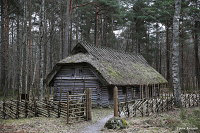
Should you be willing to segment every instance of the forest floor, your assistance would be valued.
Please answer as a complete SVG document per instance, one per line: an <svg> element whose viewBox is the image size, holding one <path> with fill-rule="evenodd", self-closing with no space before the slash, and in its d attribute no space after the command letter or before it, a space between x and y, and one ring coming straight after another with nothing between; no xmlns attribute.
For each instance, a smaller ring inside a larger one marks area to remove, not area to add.
<svg viewBox="0 0 200 133"><path fill-rule="evenodd" d="M135 117L126 119L128 123L129 127L127 129L119 130L112 130L104 129L103 126L107 119L109 119L113 113L113 109L104 109L106 108L98 109L93 109L92 116L93 116L93 120L89 122L84 122L72 124L70 125L66 124L66 119L60 118L46 118L42 117L13 120L4 120L0 119L0 133L14 133L12 132L19 133L38 133L42 132L49 133L78 133L82 132L89 133L87 130L93 131L93 133L96 133L98 129L101 133L112 133L116 132L121 133L133 133L131 132L138 133L167 133L172 132L176 133L181 132L187 133L188 131L192 132L192 130L198 130L192 133L196 133L200 132L200 107L184 109L177 109L165 113L155 114L151 116L147 117Z"/></svg>
<svg viewBox="0 0 200 133"><path fill-rule="evenodd" d="M114 130L102 129L102 132L105 133L151 133L200 133L200 107L192 107L194 108L182 109L178 109L176 108L175 110L163 113L153 115L148 117L135 117L126 119L128 123L129 127L127 129L119 130Z"/></svg>
<svg viewBox="0 0 200 133"><path fill-rule="evenodd" d="M88 121L71 124L67 124L67 120L63 118L54 118L38 117L30 118L16 119L12 119L4 120L0 119L0 133L78 133L87 127L94 124L95 123L103 118L107 117L109 115L113 114L113 109L105 108L101 108L97 109L92 109L92 121L86 122Z"/></svg>

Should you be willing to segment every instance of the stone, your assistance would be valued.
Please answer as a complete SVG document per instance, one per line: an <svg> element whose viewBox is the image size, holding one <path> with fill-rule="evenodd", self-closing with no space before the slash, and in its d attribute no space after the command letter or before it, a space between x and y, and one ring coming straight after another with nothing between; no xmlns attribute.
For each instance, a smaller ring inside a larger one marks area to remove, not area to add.
<svg viewBox="0 0 200 133"><path fill-rule="evenodd" d="M120 118L116 117L112 117L114 118L110 118L106 123L104 127L108 129L124 129L128 127L128 124L125 119Z"/></svg>

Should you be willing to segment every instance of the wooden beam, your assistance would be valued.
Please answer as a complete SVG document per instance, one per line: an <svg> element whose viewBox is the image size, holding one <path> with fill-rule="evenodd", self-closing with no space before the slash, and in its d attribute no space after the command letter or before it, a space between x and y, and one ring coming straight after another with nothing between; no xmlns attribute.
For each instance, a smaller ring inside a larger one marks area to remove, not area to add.
<svg viewBox="0 0 200 133"><path fill-rule="evenodd" d="M146 88L146 99L150 98L149 97L149 95L148 92L149 94L148 86L147 84L145 88Z"/></svg>
<svg viewBox="0 0 200 133"><path fill-rule="evenodd" d="M119 116L118 111L118 89L115 85L113 92L114 90L113 95L114 101L113 99L114 103L114 117L118 117Z"/></svg>
<svg viewBox="0 0 200 133"><path fill-rule="evenodd" d="M69 105L70 107L69 103L70 105L69 99L70 101L69 96L69 92L67 92L67 124L69 124Z"/></svg>
<svg viewBox="0 0 200 133"><path fill-rule="evenodd" d="M144 86L143 84L141 90L142 94L141 99L145 98L144 97Z"/></svg>
<svg viewBox="0 0 200 133"><path fill-rule="evenodd" d="M92 120L92 116L91 112L92 108L91 97L91 89L87 88L86 91L86 116L87 120Z"/></svg>

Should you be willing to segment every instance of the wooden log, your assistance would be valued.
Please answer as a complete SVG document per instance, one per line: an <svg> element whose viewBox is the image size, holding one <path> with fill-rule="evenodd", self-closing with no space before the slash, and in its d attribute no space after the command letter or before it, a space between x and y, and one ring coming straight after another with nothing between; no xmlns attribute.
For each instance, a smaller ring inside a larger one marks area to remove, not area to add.
<svg viewBox="0 0 200 133"><path fill-rule="evenodd" d="M6 117L6 112L5 114L6 110L5 111L6 104L4 99L3 101L3 112L2 110L3 119L7 118Z"/></svg>
<svg viewBox="0 0 200 133"><path fill-rule="evenodd" d="M157 114L159 112L158 107L158 98L156 98L156 100L155 105L156 103L155 108Z"/></svg>
<svg viewBox="0 0 200 133"><path fill-rule="evenodd" d="M197 108L199 105L199 95L198 91L196 91L197 99L196 97L197 103Z"/></svg>
<svg viewBox="0 0 200 133"><path fill-rule="evenodd" d="M27 118L28 114L28 109L27 111L28 104L26 99L25 101L25 118Z"/></svg>
<svg viewBox="0 0 200 133"><path fill-rule="evenodd" d="M20 104L19 100L17 100L16 105L17 106L16 109L16 119L20 118L19 117L19 102Z"/></svg>
<svg viewBox="0 0 200 133"><path fill-rule="evenodd" d="M158 89L157 87L158 93L157 97L160 98L160 84L158 84Z"/></svg>
<svg viewBox="0 0 200 133"><path fill-rule="evenodd" d="M169 105L168 107L169 103L169 99L168 94L167 92L166 104L167 108L166 108L168 112L169 109Z"/></svg>
<svg viewBox="0 0 200 133"><path fill-rule="evenodd" d="M69 99L70 101L69 96L69 91L67 94L67 123L69 123L69 108L70 104Z"/></svg>
<svg viewBox="0 0 200 133"><path fill-rule="evenodd" d="M147 100L146 103L146 115L149 116L149 100Z"/></svg>
<svg viewBox="0 0 200 133"><path fill-rule="evenodd" d="M69 110L71 111L79 109L86 109L86 107L80 107L78 108L70 108Z"/></svg>
<svg viewBox="0 0 200 133"><path fill-rule="evenodd" d="M119 116L118 111L118 88L115 86L113 90L114 91L113 93L113 97L114 99L113 98L114 104L114 117L118 117Z"/></svg>
<svg viewBox="0 0 200 133"><path fill-rule="evenodd" d="M140 95L140 99L142 99L142 86L141 84L139 89Z"/></svg>
<svg viewBox="0 0 200 133"><path fill-rule="evenodd" d="M188 107L192 106L191 105L190 98L190 94L187 94L188 98L187 96L188 102L189 100Z"/></svg>
<svg viewBox="0 0 200 133"><path fill-rule="evenodd" d="M58 107L57 110L57 116L59 119L60 115L60 102L59 100L57 107Z"/></svg>
<svg viewBox="0 0 200 133"><path fill-rule="evenodd" d="M92 103L91 94L91 92L92 94L91 89L86 90L89 92L87 92L88 94L88 120L92 120L92 112L91 114L92 107Z"/></svg>
<svg viewBox="0 0 200 133"><path fill-rule="evenodd" d="M147 84L145 88L146 88L146 99L149 99L149 89Z"/></svg>
<svg viewBox="0 0 200 133"><path fill-rule="evenodd" d="M144 103L142 103L140 108L141 112L141 116L143 117L144 115L144 109L143 111L144 107L143 109Z"/></svg>
<svg viewBox="0 0 200 133"><path fill-rule="evenodd" d="M142 94L141 99L145 98L144 97L144 86L143 84L141 90Z"/></svg>
<svg viewBox="0 0 200 133"><path fill-rule="evenodd" d="M164 111L164 93L165 92L161 91L162 97L161 102L162 102L161 106L162 104L161 108L163 113Z"/></svg>

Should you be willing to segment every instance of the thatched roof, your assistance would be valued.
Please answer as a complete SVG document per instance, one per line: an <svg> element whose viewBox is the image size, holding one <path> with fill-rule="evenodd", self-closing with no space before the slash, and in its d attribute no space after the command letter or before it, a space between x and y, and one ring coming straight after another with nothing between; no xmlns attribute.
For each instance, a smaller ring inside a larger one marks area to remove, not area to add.
<svg viewBox="0 0 200 133"><path fill-rule="evenodd" d="M147 62L142 56L137 54L127 53L109 48L102 47L98 47L86 44L82 44L78 43L75 47L72 52L73 54L57 63L52 72L48 75L47 80L47 84L49 84L60 65L61 66L66 64L75 63L86 63L91 65L102 78L106 81L107 85L117 85L124 86L131 85L156 84L160 84L167 83L166 79L147 63Z"/></svg>

